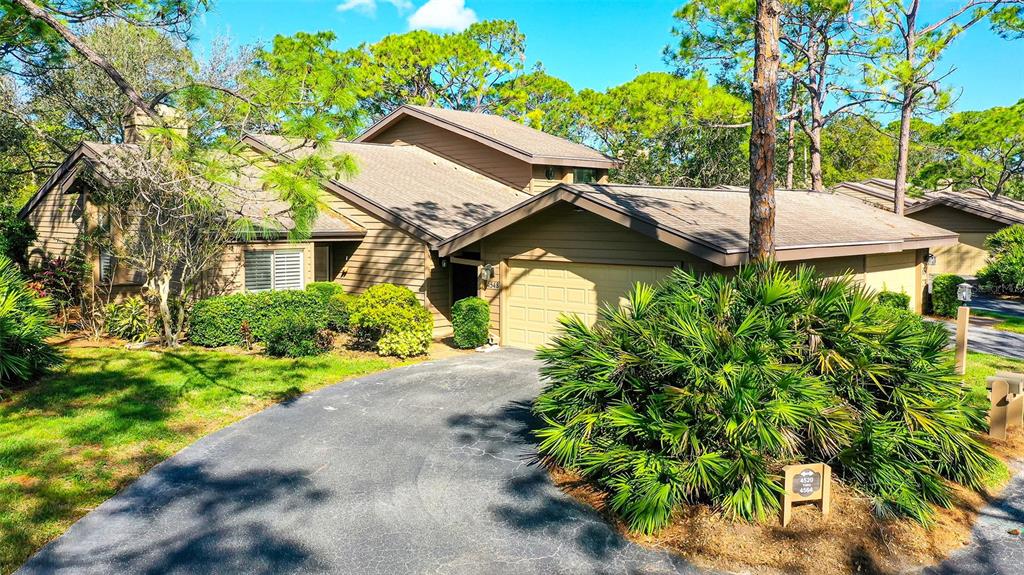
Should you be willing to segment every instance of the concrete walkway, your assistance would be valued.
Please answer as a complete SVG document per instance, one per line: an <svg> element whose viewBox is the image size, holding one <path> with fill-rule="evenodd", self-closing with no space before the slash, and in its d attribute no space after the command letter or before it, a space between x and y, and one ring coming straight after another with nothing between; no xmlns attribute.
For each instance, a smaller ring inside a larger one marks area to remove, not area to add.
<svg viewBox="0 0 1024 575"><path fill-rule="evenodd" d="M1014 478L1000 496L983 509L972 531L972 543L954 554L939 566L924 571L928 575L1019 575L1024 572L1024 537L1019 533L1024 532L1024 463L1019 462L1014 470ZM1021 530L1016 534L1010 534L1015 530Z"/></svg>
<svg viewBox="0 0 1024 575"><path fill-rule="evenodd" d="M193 444L81 519L69 531L31 558L18 574L350 573L355 574L528 574L697 573L682 558L629 544L591 509L570 499L551 483L546 471L530 463L534 450L529 431L535 423L528 404L541 388L532 354L505 350L410 366L326 388L259 413Z"/></svg>

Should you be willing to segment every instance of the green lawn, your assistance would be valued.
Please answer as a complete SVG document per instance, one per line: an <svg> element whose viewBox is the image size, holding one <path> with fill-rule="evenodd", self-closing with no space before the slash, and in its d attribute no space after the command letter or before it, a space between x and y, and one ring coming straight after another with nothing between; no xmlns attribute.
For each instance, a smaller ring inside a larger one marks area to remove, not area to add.
<svg viewBox="0 0 1024 575"><path fill-rule="evenodd" d="M392 367L399 362L367 355L331 355L302 360L277 359L185 348L174 352L139 351L105 348L80 348L67 350L68 362L62 372L0 403L0 573L11 573L34 551L66 530L70 524L149 469L200 437L270 405L340 380Z"/></svg>

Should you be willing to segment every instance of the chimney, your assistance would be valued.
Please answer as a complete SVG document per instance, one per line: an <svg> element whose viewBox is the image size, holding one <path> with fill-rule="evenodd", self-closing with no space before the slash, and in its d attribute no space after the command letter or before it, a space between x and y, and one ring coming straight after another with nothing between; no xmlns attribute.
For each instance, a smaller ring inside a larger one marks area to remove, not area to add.
<svg viewBox="0 0 1024 575"><path fill-rule="evenodd" d="M130 106L123 117L124 143L140 143L149 138L152 129L160 127L150 116L136 106ZM156 113L163 119L166 125L174 133L183 138L187 136L188 132L187 124L183 114L175 108L158 103L155 107Z"/></svg>

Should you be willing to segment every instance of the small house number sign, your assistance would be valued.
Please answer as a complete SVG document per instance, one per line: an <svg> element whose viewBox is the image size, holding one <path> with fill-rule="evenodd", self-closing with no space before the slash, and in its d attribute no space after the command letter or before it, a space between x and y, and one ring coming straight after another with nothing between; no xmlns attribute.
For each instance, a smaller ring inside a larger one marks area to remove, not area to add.
<svg viewBox="0 0 1024 575"><path fill-rule="evenodd" d="M829 465L819 464L792 465L784 467L784 491L782 505L782 522L784 527L788 525L791 519L793 504L808 502L820 502L824 518L830 514L831 494L831 471Z"/></svg>

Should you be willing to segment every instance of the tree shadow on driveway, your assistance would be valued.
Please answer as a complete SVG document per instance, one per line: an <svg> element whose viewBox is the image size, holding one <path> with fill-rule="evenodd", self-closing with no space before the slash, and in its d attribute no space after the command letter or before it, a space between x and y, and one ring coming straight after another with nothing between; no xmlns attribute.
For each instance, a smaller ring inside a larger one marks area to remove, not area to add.
<svg viewBox="0 0 1024 575"><path fill-rule="evenodd" d="M319 559L297 539L261 519L327 500L329 493L314 486L305 473L267 469L246 469L234 474L213 473L201 464L181 463L172 460L158 466L118 496L108 501L74 525L63 537L50 543L24 565L18 574L55 573L160 573L242 572L261 574L322 570Z"/></svg>
<svg viewBox="0 0 1024 575"><path fill-rule="evenodd" d="M493 518L505 531L518 535L535 548L534 554L552 553L555 563L564 566L588 566L587 571L593 573L701 573L679 556L642 548L625 539L591 507L570 497L554 485L548 471L538 461L534 432L541 423L532 412L528 401L512 402L488 414L462 414L450 417L447 423L456 430L455 437L461 445L470 446L503 463L509 471L498 485L499 492L489 510Z"/></svg>

